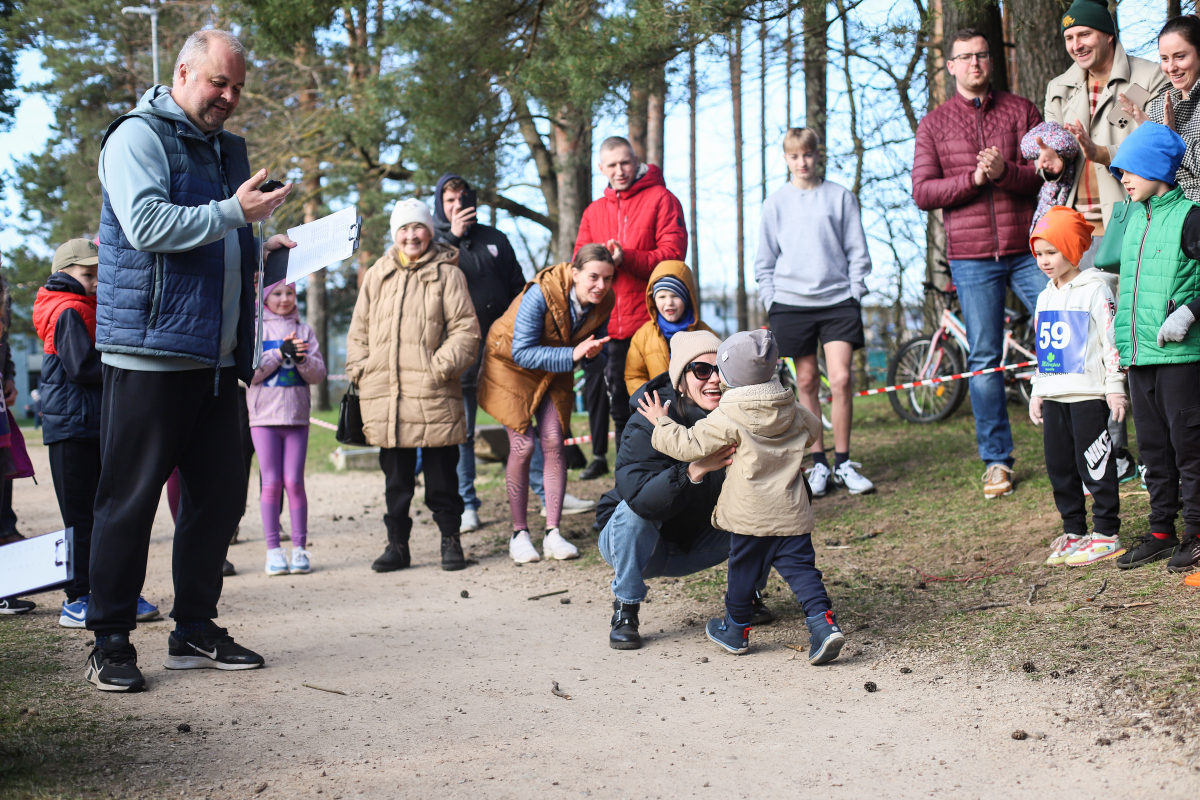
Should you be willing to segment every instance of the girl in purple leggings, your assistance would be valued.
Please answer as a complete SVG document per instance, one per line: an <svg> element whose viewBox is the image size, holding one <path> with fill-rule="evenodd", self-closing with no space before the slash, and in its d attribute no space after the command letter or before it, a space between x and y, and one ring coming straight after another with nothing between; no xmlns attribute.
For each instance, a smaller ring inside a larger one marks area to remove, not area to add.
<svg viewBox="0 0 1200 800"><path fill-rule="evenodd" d="M260 504L267 547L266 575L306 574L311 572L309 554L305 548L307 529L307 504L304 486L304 469L308 438L310 403L309 385L324 380L326 370L313 330L299 319L294 286L280 282L268 288L263 311L264 334L262 361L247 392L247 403L252 437L262 480ZM280 494L286 489L290 514L292 548L290 565L280 545Z"/></svg>

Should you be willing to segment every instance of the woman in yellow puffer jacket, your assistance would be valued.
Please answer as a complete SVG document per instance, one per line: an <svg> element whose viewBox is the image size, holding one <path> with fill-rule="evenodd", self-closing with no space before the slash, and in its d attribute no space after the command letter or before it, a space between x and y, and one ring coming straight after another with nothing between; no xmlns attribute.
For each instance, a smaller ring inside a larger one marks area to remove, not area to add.
<svg viewBox="0 0 1200 800"><path fill-rule="evenodd" d="M625 365L625 380L630 397L634 397L637 390L651 379L668 370L670 358L669 341L676 332L702 330L713 332L711 328L700 321L699 309L695 303L696 295L692 271L682 261L663 261L655 268L647 282L646 303L650 318L632 337Z"/></svg>

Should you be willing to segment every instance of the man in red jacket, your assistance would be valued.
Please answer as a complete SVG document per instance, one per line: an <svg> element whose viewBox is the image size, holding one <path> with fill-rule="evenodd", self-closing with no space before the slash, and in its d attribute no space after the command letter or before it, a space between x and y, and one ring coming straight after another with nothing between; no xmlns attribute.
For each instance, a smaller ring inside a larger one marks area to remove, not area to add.
<svg viewBox="0 0 1200 800"><path fill-rule="evenodd" d="M1003 351L1005 293L1010 286L1027 308L1033 309L1047 281L1030 252L1028 238L1037 194L1042 183L1034 165L1021 158L1019 144L1025 133L1043 121L1036 106L1024 98L991 88L993 57L987 38L977 30L963 29L954 34L946 67L956 82L956 94L924 118L918 128L912 174L913 198L922 210L942 209L949 264L958 293L970 348L966 367L971 371L998 366ZM1007 413L1004 374L996 373L969 379L979 454L985 465L984 496L989 499L1012 493L1013 441Z"/></svg>
<svg viewBox="0 0 1200 800"><path fill-rule="evenodd" d="M613 255L617 269L613 287L616 302L608 325L607 364L603 374L587 374L584 397L589 411L594 459L581 475L583 479L596 478L608 472L606 459L609 412L615 425L617 449L630 414L629 398L624 379L625 363L631 337L649 319L645 299L648 277L661 261L684 260L687 249L687 235L681 203L666 187L660 167L640 164L629 142L621 137L609 137L600 146L599 170L610 181L603 197L589 204L582 217L574 252L590 242L604 244Z"/></svg>

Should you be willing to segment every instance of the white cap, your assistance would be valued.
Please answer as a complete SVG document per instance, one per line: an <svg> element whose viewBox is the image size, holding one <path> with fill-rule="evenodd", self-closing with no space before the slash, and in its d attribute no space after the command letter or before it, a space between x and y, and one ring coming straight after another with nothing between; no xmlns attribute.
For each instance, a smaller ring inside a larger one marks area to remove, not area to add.
<svg viewBox="0 0 1200 800"><path fill-rule="evenodd" d="M433 217L427 205L416 199L411 198L397 202L391 213L390 222L390 228L393 239L398 230L408 224L417 223L424 225L432 234L435 230Z"/></svg>

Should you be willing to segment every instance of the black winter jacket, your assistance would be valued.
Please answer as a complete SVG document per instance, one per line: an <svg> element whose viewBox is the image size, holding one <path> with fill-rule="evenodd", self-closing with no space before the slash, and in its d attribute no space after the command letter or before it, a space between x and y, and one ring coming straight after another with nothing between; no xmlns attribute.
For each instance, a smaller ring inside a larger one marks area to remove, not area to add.
<svg viewBox="0 0 1200 800"><path fill-rule="evenodd" d="M721 491L725 475L724 470L713 471L704 476L700 484L693 484L687 474L688 463L675 460L656 450L651 443L654 426L637 411L637 399L645 392L657 392L663 404L670 400L667 415L677 423L690 427L708 414L690 402L682 402L671 385L668 373L663 373L644 384L630 401L632 414L626 428L616 462L616 486L602 497L597 510L597 522L603 527L623 499L639 517L660 523L660 535L665 540L689 552L698 536L711 528L711 517Z"/></svg>
<svg viewBox="0 0 1200 800"><path fill-rule="evenodd" d="M475 388L483 351L491 325L505 313L512 302L524 289L526 281L508 237L493 227L476 222L470 226L461 239L452 233L442 205L442 190L446 182L459 176L448 173L439 178L435 191L435 231L437 241L459 248L458 268L466 275L469 293L480 325L481 337L479 355L475 363L460 379L465 388Z"/></svg>

